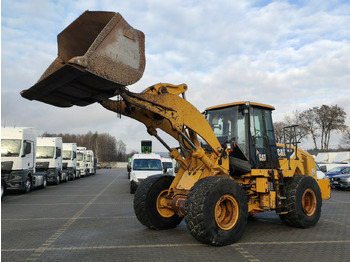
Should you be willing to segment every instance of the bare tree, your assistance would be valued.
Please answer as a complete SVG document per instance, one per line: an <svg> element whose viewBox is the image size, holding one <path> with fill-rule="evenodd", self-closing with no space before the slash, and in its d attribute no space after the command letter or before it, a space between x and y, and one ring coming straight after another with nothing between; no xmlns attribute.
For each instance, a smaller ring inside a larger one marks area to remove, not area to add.
<svg viewBox="0 0 350 262"><path fill-rule="evenodd" d="M336 105L332 106L323 105L316 110L317 114L316 122L319 126L321 131L321 150L328 151L329 149L329 143L332 131L339 132L344 132L347 126L345 124L346 112L341 108Z"/></svg>
<svg viewBox="0 0 350 262"><path fill-rule="evenodd" d="M284 122L280 121L278 122L274 122L274 127L276 143L282 143L283 141L283 128L287 125Z"/></svg>
<svg viewBox="0 0 350 262"><path fill-rule="evenodd" d="M320 106L322 107L314 107L304 111L300 115L300 122L304 129L308 131L311 136L313 140L316 152L318 151L317 140L319 138L321 139L320 144L321 142L320 149L322 151L329 151L329 143L331 136L331 132L344 132L347 126L345 124L346 112L341 108L336 105L331 106L325 105Z"/></svg>
<svg viewBox="0 0 350 262"><path fill-rule="evenodd" d="M122 161L126 160L126 147L125 143L121 140L120 140L116 142L116 149L117 159L118 161Z"/></svg>
<svg viewBox="0 0 350 262"><path fill-rule="evenodd" d="M344 150L350 150L350 128L347 128L345 132L344 132L340 141L340 143L339 147Z"/></svg>
<svg viewBox="0 0 350 262"><path fill-rule="evenodd" d="M295 132L296 133L291 134L290 132L289 135L294 136L295 136L296 141L294 142L299 142L303 140L308 134L308 132L301 123L300 118L301 113L297 110L296 110L289 115L285 115L284 120L285 126L291 126L296 125ZM292 137L288 137L289 141L291 138L293 141Z"/></svg>
<svg viewBox="0 0 350 262"><path fill-rule="evenodd" d="M298 143L299 142L308 135L308 133L301 124L300 121L300 112L297 110L290 114L286 114L284 117L283 121L275 122L274 124L275 138L277 143L281 143L290 141L293 136L293 141L295 136L296 139ZM295 127L295 132L289 132L292 130L285 130L285 127L291 126L293 125L297 125L296 129ZM286 139L288 141L283 141Z"/></svg>
<svg viewBox="0 0 350 262"><path fill-rule="evenodd" d="M317 117L317 107L313 107L300 113L300 118L299 116L300 124L304 130L306 130L311 136L315 147L315 151L318 152L317 141L318 136L319 138L319 128L316 121Z"/></svg>
<svg viewBox="0 0 350 262"><path fill-rule="evenodd" d="M49 137L62 137L63 143L77 143L77 145L85 147L94 151L95 155L100 161L105 162L109 162L126 159L126 146L122 140L117 142L116 138L107 133L98 134L97 132L93 133L90 131L86 134L82 135L62 134L63 133L57 134L50 134L46 132L42 134L42 136ZM118 151L117 151L117 143L118 145Z"/></svg>

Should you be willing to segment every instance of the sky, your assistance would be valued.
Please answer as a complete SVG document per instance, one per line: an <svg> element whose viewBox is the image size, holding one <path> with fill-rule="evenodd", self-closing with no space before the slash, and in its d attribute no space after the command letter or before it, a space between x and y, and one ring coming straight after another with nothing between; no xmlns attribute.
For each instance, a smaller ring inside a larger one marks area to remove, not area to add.
<svg viewBox="0 0 350 262"><path fill-rule="evenodd" d="M176 84L186 83L190 89L186 92L186 99L201 111L210 106L239 101L252 101L273 105L276 109L273 113L274 121L279 121L296 110L303 111L315 106L328 105L339 105L347 114L346 124L350 127L350 0L318 0L280 1L246 0L239 1L225 0L205 1L192 0L1 0L1 126L33 126L38 132L84 134L88 132L108 133L125 143L127 152L140 151L140 140L153 140L153 151L167 151L156 139L149 136L143 124L123 116L119 119L117 115L95 104L84 107L59 108L36 101L29 101L20 96L20 91L32 87L57 55L57 35L86 10L119 12L131 26L145 33L146 68L142 78L128 89L139 93L147 87L160 82ZM161 131L159 135L173 147L179 144ZM338 140L331 138L330 147L337 147ZM305 149L313 145L305 142L300 146Z"/></svg>

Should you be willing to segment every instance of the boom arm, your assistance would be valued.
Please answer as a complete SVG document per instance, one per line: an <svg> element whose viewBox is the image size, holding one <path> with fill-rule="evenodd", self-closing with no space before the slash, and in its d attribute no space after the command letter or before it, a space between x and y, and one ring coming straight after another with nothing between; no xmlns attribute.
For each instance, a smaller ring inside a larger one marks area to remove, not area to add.
<svg viewBox="0 0 350 262"><path fill-rule="evenodd" d="M148 88L141 93L133 93L124 88L117 90L115 94L121 96L124 100L113 101L108 99L101 102L101 105L107 109L132 118L142 122L147 128L149 134L155 136L171 151L170 155L177 159L181 166L186 165L177 155L177 150L170 149L158 136L156 129L159 128L177 140L182 148L195 158L199 159L205 164L206 168L210 170L214 169L215 173L228 174L228 166L224 167L215 163L224 153L223 149L210 126L201 113L191 104L183 98L177 96L184 93L188 87L184 84L178 86L159 83ZM197 135L204 139L211 149L211 159L200 146Z"/></svg>

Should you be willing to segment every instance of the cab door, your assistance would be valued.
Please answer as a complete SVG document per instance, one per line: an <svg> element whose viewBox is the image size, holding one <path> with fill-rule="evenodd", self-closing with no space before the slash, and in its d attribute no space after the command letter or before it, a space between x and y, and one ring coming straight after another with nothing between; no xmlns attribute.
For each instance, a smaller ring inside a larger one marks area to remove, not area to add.
<svg viewBox="0 0 350 262"><path fill-rule="evenodd" d="M275 139L273 126L271 113L271 109L253 106L250 106L250 142L250 150L252 165L253 168L259 168L263 169L270 168L275 168L279 167L276 143Z"/></svg>
<svg viewBox="0 0 350 262"><path fill-rule="evenodd" d="M23 169L33 169L35 164L35 154L34 145L34 141L25 140L23 141L23 145L22 156L21 154Z"/></svg>

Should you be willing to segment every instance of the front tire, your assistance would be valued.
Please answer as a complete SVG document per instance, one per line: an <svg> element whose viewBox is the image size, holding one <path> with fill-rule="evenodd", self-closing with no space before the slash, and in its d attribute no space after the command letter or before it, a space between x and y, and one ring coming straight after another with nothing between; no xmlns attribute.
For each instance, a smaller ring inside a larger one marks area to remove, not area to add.
<svg viewBox="0 0 350 262"><path fill-rule="evenodd" d="M43 178L43 183L41 187L43 189L45 189L47 186L47 179L45 175Z"/></svg>
<svg viewBox="0 0 350 262"><path fill-rule="evenodd" d="M28 176L26 179L25 184L25 190L24 188L23 193L29 193L31 191L32 187L32 182L31 177Z"/></svg>
<svg viewBox="0 0 350 262"><path fill-rule="evenodd" d="M6 185L4 180L1 180L1 198L2 200L5 195L6 193Z"/></svg>
<svg viewBox="0 0 350 262"><path fill-rule="evenodd" d="M56 179L56 185L59 185L60 183L60 176L61 175L57 174Z"/></svg>
<svg viewBox="0 0 350 262"><path fill-rule="evenodd" d="M185 206L185 219L188 229L194 238L201 242L217 246L222 246L232 244L238 241L241 237L247 224L248 210L247 200L245 192L237 182L229 178L217 177L208 177L198 181L192 188L188 195Z"/></svg>
<svg viewBox="0 0 350 262"><path fill-rule="evenodd" d="M174 228L181 222L183 218L178 216L175 212L168 208L162 205L162 201L167 194L169 188L174 178L173 176L161 175L157 175L153 176L150 176L139 185L135 193L134 202L134 210L137 217L140 222L147 227L152 229L161 230Z"/></svg>
<svg viewBox="0 0 350 262"><path fill-rule="evenodd" d="M287 214L281 214L280 217L283 222L287 225L302 228L306 228L311 227L316 225L320 217L321 213L322 200L321 196L321 192L319 187L315 179L309 176L301 175L295 175L292 179L287 182L286 189L286 200Z"/></svg>

